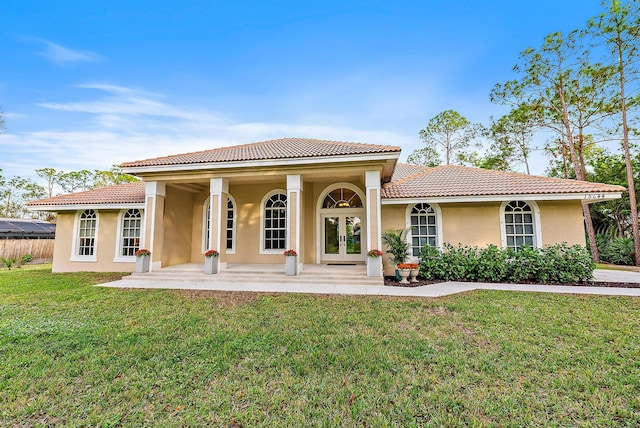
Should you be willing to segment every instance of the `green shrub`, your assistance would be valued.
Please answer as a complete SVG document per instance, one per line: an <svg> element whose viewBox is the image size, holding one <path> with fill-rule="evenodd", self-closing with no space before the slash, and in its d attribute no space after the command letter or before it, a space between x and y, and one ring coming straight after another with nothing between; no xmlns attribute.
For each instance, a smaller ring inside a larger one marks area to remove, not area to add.
<svg viewBox="0 0 640 428"><path fill-rule="evenodd" d="M21 260L23 264L29 263L29 262L33 261L34 256L30 254L26 254L24 255L23 255Z"/></svg>
<svg viewBox="0 0 640 428"><path fill-rule="evenodd" d="M11 270L12 266L16 265L17 259L15 258L2 257L1 259L0 257L0 263L6 267L7 267L8 270Z"/></svg>
<svg viewBox="0 0 640 428"><path fill-rule="evenodd" d="M483 248L454 245L444 243L442 250L427 245L420 250L420 276L426 279L439 279L447 281L465 281L539 283L565 283L584 282L592 279L595 266L587 249L578 245L570 246L566 243L551 245L543 249L536 249L525 246L516 251L512 249L501 249L493 244Z"/></svg>
<svg viewBox="0 0 640 428"><path fill-rule="evenodd" d="M612 238L608 235L600 234L596 236L596 242L601 260L610 263L621 265L634 265L635 256L635 252L633 240L631 238L619 237Z"/></svg>

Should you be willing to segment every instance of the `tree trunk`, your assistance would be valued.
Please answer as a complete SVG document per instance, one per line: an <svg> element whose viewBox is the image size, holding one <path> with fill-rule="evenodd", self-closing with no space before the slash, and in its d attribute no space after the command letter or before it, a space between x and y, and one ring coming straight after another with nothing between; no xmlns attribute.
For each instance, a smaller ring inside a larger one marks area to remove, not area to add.
<svg viewBox="0 0 640 428"><path fill-rule="evenodd" d="M625 79L623 55L621 41L618 44L618 63L621 105L621 111L623 131L623 144L625 155L625 160L627 176L627 181L630 203L630 211L635 254L635 262L636 266L640 266L640 231L636 198L633 169L630 152L629 141L629 131L627 121L627 117L625 93Z"/></svg>

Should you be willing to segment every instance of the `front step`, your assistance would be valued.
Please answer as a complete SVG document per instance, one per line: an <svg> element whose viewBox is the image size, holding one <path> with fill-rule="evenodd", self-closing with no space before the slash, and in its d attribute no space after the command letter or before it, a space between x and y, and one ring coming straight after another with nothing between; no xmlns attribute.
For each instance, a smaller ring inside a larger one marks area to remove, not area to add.
<svg viewBox="0 0 640 428"><path fill-rule="evenodd" d="M231 283L244 283L305 284L378 286L383 285L383 278L367 277L365 270L349 270L341 271L337 269L314 269L307 271L302 271L298 276L285 276L284 269L280 272L272 271L255 271L225 270L213 275L206 275L202 270L188 269L175 269L167 268L159 271L144 273L135 273L122 279L138 280L165 281L220 282Z"/></svg>

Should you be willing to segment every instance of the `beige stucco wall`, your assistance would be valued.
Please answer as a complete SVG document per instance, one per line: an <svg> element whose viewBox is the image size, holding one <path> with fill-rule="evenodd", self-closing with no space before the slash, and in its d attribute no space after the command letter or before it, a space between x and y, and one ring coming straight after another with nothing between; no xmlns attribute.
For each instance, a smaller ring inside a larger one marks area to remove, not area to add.
<svg viewBox="0 0 640 428"><path fill-rule="evenodd" d="M190 192L173 187L167 185L164 212L164 236L162 258L162 266L170 266L180 264L189 263L191 258L192 225L194 198L194 194Z"/></svg>
<svg viewBox="0 0 640 428"><path fill-rule="evenodd" d="M538 202L541 216L542 240L544 246L562 242L566 242L571 245L577 244L586 246L585 229L581 201L575 200L573 201L542 201Z"/></svg>
<svg viewBox="0 0 640 428"><path fill-rule="evenodd" d="M52 271L57 272L95 271L100 272L132 272L135 268L135 261L129 262L115 262L114 259L116 254L118 222L120 210L98 210L98 231L96 244L97 256L96 261L71 261L74 233L74 227L76 212L59 212L57 216L56 235Z"/></svg>
<svg viewBox="0 0 640 428"><path fill-rule="evenodd" d="M484 202L482 203L461 203L439 204L442 215L442 241L455 245L459 244L479 247L491 244L501 247L500 202ZM543 246L557 243L566 242L571 245L576 244L585 245L584 226L580 201L537 201L540 212L540 223ZM382 205L382 231L390 228L397 229L404 229L408 227L406 214L408 205ZM385 274L390 275L393 271L393 267L389 261L389 256L385 255Z"/></svg>

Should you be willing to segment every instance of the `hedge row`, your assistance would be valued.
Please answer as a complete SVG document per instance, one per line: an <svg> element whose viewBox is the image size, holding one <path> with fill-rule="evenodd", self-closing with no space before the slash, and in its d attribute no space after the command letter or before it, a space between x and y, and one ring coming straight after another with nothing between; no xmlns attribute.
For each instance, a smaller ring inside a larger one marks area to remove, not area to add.
<svg viewBox="0 0 640 428"><path fill-rule="evenodd" d="M601 261L621 265L635 265L635 251L633 239L624 237L612 237L608 235L598 234L596 237L596 242Z"/></svg>
<svg viewBox="0 0 640 428"><path fill-rule="evenodd" d="M536 283L571 283L586 282L592 279L595 266L587 249L579 245L570 246L566 243L551 245L541 249L525 247L516 252L512 249L501 249L493 245L481 248L465 246L455 246L445 243L442 250L429 246L422 247L420 254L420 275L426 279L439 279L447 281L513 282Z"/></svg>

